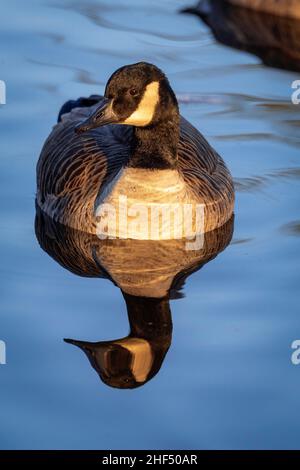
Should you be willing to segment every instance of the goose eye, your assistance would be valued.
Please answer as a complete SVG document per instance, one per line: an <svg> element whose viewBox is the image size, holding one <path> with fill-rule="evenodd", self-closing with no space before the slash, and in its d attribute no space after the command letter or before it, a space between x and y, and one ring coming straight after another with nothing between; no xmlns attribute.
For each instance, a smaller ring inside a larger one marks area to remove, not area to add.
<svg viewBox="0 0 300 470"><path fill-rule="evenodd" d="M130 95L135 96L139 95L138 94L138 91L134 88L133 88L129 90Z"/></svg>

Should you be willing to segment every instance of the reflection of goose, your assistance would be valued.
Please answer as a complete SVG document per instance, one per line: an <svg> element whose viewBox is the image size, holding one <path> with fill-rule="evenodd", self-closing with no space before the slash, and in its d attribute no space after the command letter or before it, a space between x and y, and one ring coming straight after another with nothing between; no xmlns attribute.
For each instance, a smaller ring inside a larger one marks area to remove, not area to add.
<svg viewBox="0 0 300 470"><path fill-rule="evenodd" d="M207 0L199 2L195 8L189 8L183 11L197 14L211 29L214 35L218 41L232 47L252 53L260 57L265 64L270 66L294 70L300 70L300 2L295 0L293 11L298 12L298 16L284 14L280 17L281 12L289 12L287 5L294 3L282 0L281 2L275 1L234 1L230 2L221 0ZM261 8L255 9L243 8L252 4L260 4ZM262 6L269 7L273 4L273 9L270 8L269 13L266 13ZM281 9L285 4L285 8Z"/></svg>
<svg viewBox="0 0 300 470"><path fill-rule="evenodd" d="M61 110L58 123L44 145L37 167L37 204L53 219L71 227L94 234L103 216L98 212L105 203L117 209L120 198L126 196L130 205L141 204L148 209L165 204L189 204L193 207L203 204L205 230L209 231L224 224L232 216L234 199L232 178L222 159L195 128L180 116L176 97L165 75L154 65L142 62L118 69L107 82L104 97L98 96L67 102ZM116 232L123 238L124 225L120 222ZM166 231L163 226L156 239L166 238ZM147 233L134 238L154 239L152 235Z"/></svg>
<svg viewBox="0 0 300 470"><path fill-rule="evenodd" d="M121 388L132 388L142 385L153 377L159 370L171 342L172 324L169 299L181 297L180 290L188 276L213 258L227 246L231 239L233 227L233 217L221 227L204 235L203 246L199 251L186 251L184 243L177 240L164 241L104 240L92 235L56 223L37 208L36 221L36 234L41 247L52 257L64 267L75 274L88 277L104 277L109 279L121 289L126 303L130 327L130 332L127 337L115 340L98 342L94 343L67 339L68 342L80 347L87 355L92 365L106 384Z"/></svg>

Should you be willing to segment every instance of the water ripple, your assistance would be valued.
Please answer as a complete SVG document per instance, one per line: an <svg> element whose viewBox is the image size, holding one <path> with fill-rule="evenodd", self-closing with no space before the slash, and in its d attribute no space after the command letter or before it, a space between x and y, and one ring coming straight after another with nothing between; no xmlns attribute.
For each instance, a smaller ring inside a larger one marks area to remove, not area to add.
<svg viewBox="0 0 300 470"><path fill-rule="evenodd" d="M126 12L130 11L136 13L139 11L142 13L143 17L147 17L153 13L153 8L143 5L139 9L136 5L133 11L128 7L124 6L124 4L115 4L114 2L112 9L110 6L91 2L81 2L73 1L66 5L56 4L57 8L69 9L78 13L79 13L91 21L98 26L107 29L125 32L135 33L153 36L171 41L196 41L207 35L207 33L199 32L192 34L168 34L161 31L154 31L145 27L145 23L141 28L136 27L137 22L132 21L132 24L127 26L122 23L113 22L105 19L103 13L107 13L108 11L117 12L120 14L121 11ZM155 13L157 16L158 12L156 9Z"/></svg>
<svg viewBox="0 0 300 470"><path fill-rule="evenodd" d="M260 191L269 184L273 180L300 180L300 167L295 167L293 168L288 168L278 169L271 172L263 176L254 176L238 178L234 178L234 183L236 191L241 192L251 192Z"/></svg>

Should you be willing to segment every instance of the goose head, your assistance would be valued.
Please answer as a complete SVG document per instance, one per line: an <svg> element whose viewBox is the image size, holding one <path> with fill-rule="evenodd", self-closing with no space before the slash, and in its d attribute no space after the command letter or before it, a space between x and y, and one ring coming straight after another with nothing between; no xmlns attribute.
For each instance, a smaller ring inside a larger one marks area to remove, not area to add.
<svg viewBox="0 0 300 470"><path fill-rule="evenodd" d="M106 85L104 97L100 104L88 119L76 126L76 133L81 133L108 124L121 124L144 128L166 122L170 122L174 121L179 123L179 117L178 104L174 93L165 74L159 68L152 64L144 62L140 62L135 64L123 66L113 73Z"/></svg>

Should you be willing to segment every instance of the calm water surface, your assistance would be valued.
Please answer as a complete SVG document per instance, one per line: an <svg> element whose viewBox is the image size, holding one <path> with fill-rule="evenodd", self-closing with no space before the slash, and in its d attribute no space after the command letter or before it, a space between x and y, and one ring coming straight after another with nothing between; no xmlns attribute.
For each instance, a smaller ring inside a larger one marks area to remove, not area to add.
<svg viewBox="0 0 300 470"><path fill-rule="evenodd" d="M217 448L299 448L299 402L300 368L291 364L291 342L300 338L299 302L300 221L299 206L300 160L300 108L290 103L291 84L298 74L263 67L256 57L217 44L208 30L197 18L177 13L186 1L77 1L9 0L1 4L0 57L0 78L7 83L7 105L0 108L1 276L1 304L0 337L7 344L7 364L0 367L0 445L1 449L54 448L124 448L212 449ZM154 62L167 73L180 101L182 114L201 130L225 159L235 179L237 194L234 237L226 250L187 280L183 298L171 301L173 328L172 344L159 373L144 386L133 390L120 390L106 386L99 378L81 351L62 341L66 337L97 341L126 336L129 330L125 304L120 291L108 280L82 278L67 271L40 249L34 231L35 166L41 147L55 120L59 108L66 99L102 92L107 78L119 66L141 60Z"/></svg>

